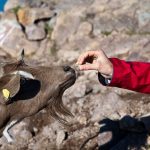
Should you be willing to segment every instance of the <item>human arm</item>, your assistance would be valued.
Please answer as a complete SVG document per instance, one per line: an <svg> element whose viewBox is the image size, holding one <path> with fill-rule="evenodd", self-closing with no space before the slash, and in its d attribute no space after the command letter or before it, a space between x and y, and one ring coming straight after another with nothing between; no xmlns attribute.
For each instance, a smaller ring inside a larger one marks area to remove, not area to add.
<svg viewBox="0 0 150 150"><path fill-rule="evenodd" d="M117 87L131 90L139 92L144 93L150 94L150 63L142 62L129 62L115 58L111 58L109 59L113 65L113 75L110 83L109 86Z"/></svg>
<svg viewBox="0 0 150 150"><path fill-rule="evenodd" d="M97 70L98 72L98 77L100 82L104 85L105 85L122 88L131 90L143 93L150 93L150 63L140 62L127 62L123 60L120 60L116 58L108 58L103 51L88 51L81 55L78 60L77 63L79 65L79 69L82 70ZM106 81L109 81L107 84Z"/></svg>

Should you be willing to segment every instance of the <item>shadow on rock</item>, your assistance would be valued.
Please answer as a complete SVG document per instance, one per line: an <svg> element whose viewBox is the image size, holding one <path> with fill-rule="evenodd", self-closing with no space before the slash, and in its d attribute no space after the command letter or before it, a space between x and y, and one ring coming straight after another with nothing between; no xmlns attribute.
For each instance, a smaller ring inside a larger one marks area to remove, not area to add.
<svg viewBox="0 0 150 150"><path fill-rule="evenodd" d="M150 116L146 117L138 118L138 119L130 117L131 116L125 116L120 120L111 120L107 118L99 122L102 126L100 129L98 137L98 140L99 150L133 150L131 149L137 150L141 150L141 147L145 147L147 142L148 132L148 124L150 124Z"/></svg>

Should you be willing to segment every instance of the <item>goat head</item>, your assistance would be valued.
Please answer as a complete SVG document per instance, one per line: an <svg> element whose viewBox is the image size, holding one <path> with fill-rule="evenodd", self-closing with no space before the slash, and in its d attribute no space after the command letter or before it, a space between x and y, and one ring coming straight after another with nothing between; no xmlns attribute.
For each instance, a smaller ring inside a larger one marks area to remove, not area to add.
<svg viewBox="0 0 150 150"><path fill-rule="evenodd" d="M63 104L62 99L63 92L68 88L73 85L76 79L75 70L68 66L54 66L52 65L47 67L45 66L34 66L28 65L24 62L23 57L23 51L22 56L20 60L15 62L7 63L2 63L0 69L1 71L0 84L0 128L2 133L7 139L11 143L12 139L8 132L9 129L17 123L26 117L33 115L37 113L42 109L48 106L50 110L50 115L58 120L62 123L67 123L66 120L59 116L63 115L68 116L73 116ZM5 88L9 93L9 99L7 104L5 94L2 92Z"/></svg>

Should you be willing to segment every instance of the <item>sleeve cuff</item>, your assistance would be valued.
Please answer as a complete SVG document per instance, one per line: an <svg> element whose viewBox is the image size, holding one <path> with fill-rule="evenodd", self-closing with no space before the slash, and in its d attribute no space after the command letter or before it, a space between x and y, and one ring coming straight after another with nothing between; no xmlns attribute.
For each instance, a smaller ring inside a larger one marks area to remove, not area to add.
<svg viewBox="0 0 150 150"><path fill-rule="evenodd" d="M111 78L107 78L103 77L99 72L98 74L98 78L100 83L105 86L109 85L111 82Z"/></svg>

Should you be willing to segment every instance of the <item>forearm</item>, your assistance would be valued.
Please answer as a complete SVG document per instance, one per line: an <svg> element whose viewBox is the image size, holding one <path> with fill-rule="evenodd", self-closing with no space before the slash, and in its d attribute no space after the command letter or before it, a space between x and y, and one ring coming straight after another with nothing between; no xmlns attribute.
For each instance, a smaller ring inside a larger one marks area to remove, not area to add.
<svg viewBox="0 0 150 150"><path fill-rule="evenodd" d="M111 63L112 61L113 67L113 73L111 81L108 85L109 86L117 87L131 90L143 93L150 93L150 63L140 62L127 62L123 60L120 60L116 58L110 58ZM104 85L106 85L106 84L103 77L99 74L99 78L100 82Z"/></svg>

